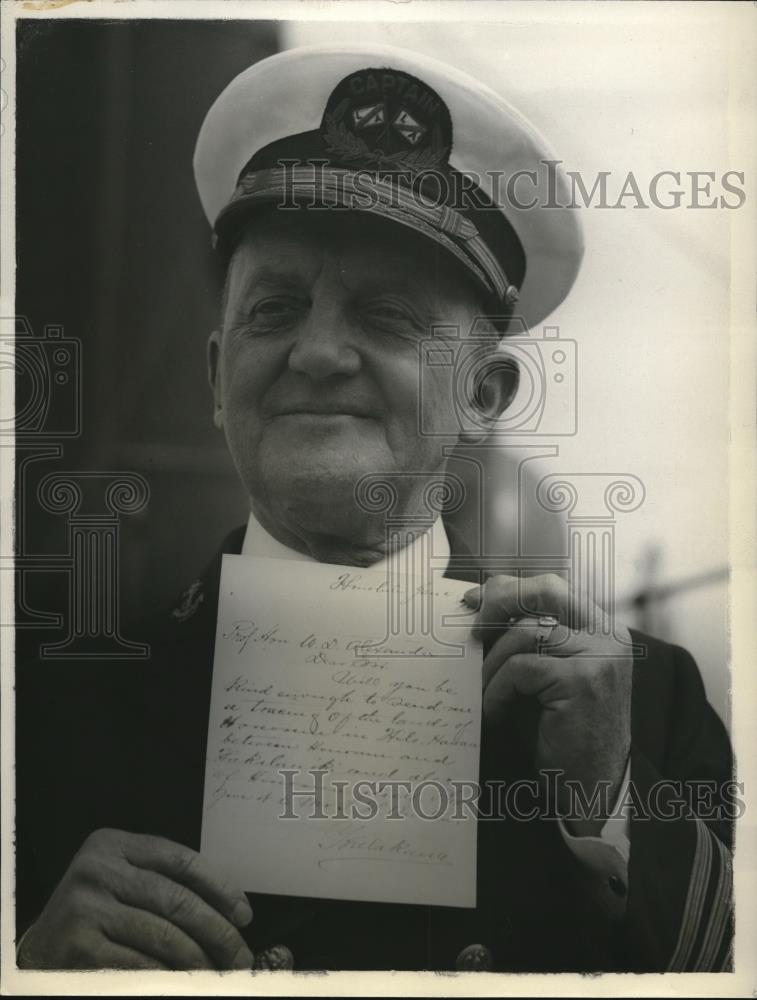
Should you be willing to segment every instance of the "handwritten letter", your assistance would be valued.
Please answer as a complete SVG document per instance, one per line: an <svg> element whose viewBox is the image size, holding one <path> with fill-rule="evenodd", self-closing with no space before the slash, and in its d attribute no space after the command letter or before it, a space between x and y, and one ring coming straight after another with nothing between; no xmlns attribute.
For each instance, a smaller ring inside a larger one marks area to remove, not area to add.
<svg viewBox="0 0 757 1000"><path fill-rule="evenodd" d="M475 907L476 823L461 787L478 781L482 654L480 645L470 638L471 613L459 602L468 585L435 575L422 596L423 611L404 634L393 627L396 607L410 608L419 602L417 589L403 578L390 580L383 571L225 555L222 569L209 728L201 850L223 867L246 891L372 901Z"/></svg>

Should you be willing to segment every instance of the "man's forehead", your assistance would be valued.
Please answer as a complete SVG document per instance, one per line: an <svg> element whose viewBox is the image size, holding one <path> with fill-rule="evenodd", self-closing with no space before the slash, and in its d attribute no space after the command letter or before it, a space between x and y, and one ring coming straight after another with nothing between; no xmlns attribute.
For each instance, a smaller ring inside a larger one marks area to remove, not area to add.
<svg viewBox="0 0 757 1000"><path fill-rule="evenodd" d="M477 298L476 290L465 272L431 242L402 227L360 213L337 211L282 211L266 212L248 226L232 259L231 267L239 272L243 280L267 280L279 276L311 278L318 272L327 258L337 258L344 278L349 283L370 284L388 280L397 286L417 289L421 284L445 294L452 290L461 296Z"/></svg>

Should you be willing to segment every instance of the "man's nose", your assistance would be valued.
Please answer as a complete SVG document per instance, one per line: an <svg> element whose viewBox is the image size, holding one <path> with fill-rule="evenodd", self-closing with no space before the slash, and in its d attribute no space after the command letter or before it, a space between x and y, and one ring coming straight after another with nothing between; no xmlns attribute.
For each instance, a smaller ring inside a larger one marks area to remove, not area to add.
<svg viewBox="0 0 757 1000"><path fill-rule="evenodd" d="M335 375L349 376L357 373L361 365L361 359L354 342L354 330L343 310L337 305L321 305L314 303L307 320L301 327L289 356L289 368L314 380L323 380Z"/></svg>

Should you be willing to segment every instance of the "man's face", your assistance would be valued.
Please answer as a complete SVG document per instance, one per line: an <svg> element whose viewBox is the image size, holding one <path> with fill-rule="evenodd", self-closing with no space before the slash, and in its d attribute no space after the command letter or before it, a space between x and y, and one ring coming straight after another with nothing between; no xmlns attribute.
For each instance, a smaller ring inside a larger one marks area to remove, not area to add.
<svg viewBox="0 0 757 1000"><path fill-rule="evenodd" d="M451 366L427 370L420 391L420 343L431 335L433 324L456 325L465 338L478 311L476 297L465 274L427 241L403 227L347 212L271 212L252 226L236 250L230 266L222 331L213 335L209 347L210 376L214 391L216 424L224 428L233 460L256 509L290 530L304 529L346 537L363 532L364 516L356 508L354 486L365 473L432 473L444 467L443 446L457 440Z"/></svg>

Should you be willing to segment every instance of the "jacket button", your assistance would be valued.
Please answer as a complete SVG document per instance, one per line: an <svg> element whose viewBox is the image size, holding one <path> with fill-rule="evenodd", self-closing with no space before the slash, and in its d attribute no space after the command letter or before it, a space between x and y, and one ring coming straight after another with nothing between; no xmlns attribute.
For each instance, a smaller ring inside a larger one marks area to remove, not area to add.
<svg viewBox="0 0 757 1000"><path fill-rule="evenodd" d="M611 875L608 880L609 887L616 896L623 897L626 895L626 887L621 878L616 875Z"/></svg>
<svg viewBox="0 0 757 1000"><path fill-rule="evenodd" d="M456 961L456 971L491 971L493 968L493 958L489 949L482 945L478 944L472 944L462 949L458 955Z"/></svg>
<svg viewBox="0 0 757 1000"><path fill-rule="evenodd" d="M283 945L274 945L255 956L254 970L265 970L269 971L284 970L290 970L294 969L294 960L293 955L290 949Z"/></svg>

